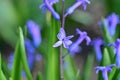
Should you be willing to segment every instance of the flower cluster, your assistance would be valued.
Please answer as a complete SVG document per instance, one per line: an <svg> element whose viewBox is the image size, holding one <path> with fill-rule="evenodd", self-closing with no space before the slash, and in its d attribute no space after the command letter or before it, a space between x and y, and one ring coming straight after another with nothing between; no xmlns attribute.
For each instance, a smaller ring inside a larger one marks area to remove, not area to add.
<svg viewBox="0 0 120 80"><path fill-rule="evenodd" d="M74 37L72 36L74 35L68 36L66 38L65 30L62 28L60 28L60 32L58 33L57 38L60 40L54 44L53 47L57 47L62 45L63 43L64 48L67 48L69 53L73 55L73 54L77 53L80 49L79 45L84 41L82 40L86 40L86 43L88 46L91 41L90 37L86 35L88 34L85 32L83 32L78 29L76 29L77 34L79 34L79 37L73 44L71 40L68 40Z"/></svg>
<svg viewBox="0 0 120 80"><path fill-rule="evenodd" d="M98 73L100 69L102 71L102 75L104 80L108 80L108 77L107 72L111 72L112 71L112 67L117 66L118 69L120 69L120 39L118 39L120 38L116 39L115 43L111 43L107 45L109 46L107 47L112 46L114 47L115 57L116 64L110 64L110 65L106 67L105 66L101 66L94 68L96 69L96 73ZM115 36L117 24L119 24L120 23L119 16L114 13L112 13L112 14L103 20L104 26L101 27L105 27L107 29L110 36L108 37L112 37L111 38ZM101 61L102 56L101 53L100 47L103 43L104 42L100 39L98 39L94 41L94 48L96 52L96 55L99 61Z"/></svg>
<svg viewBox="0 0 120 80"><path fill-rule="evenodd" d="M82 30L76 29L76 33L79 35L78 39L74 42L73 43L70 39L74 37L73 35L67 36L66 37L66 33L63 26L61 26L59 33L58 32L57 37L59 41L58 41L52 46L54 47L58 47L62 45L63 43L64 48L66 48L71 55L73 55L78 52L79 52L81 48L80 49L80 45L85 39L86 41L86 45L89 45L91 41L91 39L87 34L87 32L83 31L84 32L80 31ZM117 39L115 43L109 44L109 46L111 46L115 47L116 60L116 65L114 64L110 64L109 66L99 66L95 68L97 74L100 71L102 71L102 75L104 80L108 80L108 76L107 73L112 71L112 67L116 66L117 65L118 68L120 68L120 39ZM120 23L119 16L114 13L113 13L105 19L104 20L104 25L108 31L109 34L112 38L115 35L117 23L118 24ZM65 18L69 15L73 13L79 6L83 6L84 10L86 10L86 9L87 4L90 4L90 1L88 0L77 0L72 6L67 9L65 13L64 12L62 16ZM48 9L56 20L60 20L60 16L59 15L54 9L52 6L55 2L56 3L60 1L58 0L44 0L44 4L41 5L40 8L46 10L44 9ZM104 43L104 41L100 38L98 38L92 42L94 43L92 44L95 50L96 56L96 60L97 58L98 62L101 62L102 60L102 56L101 45L105 44Z"/></svg>

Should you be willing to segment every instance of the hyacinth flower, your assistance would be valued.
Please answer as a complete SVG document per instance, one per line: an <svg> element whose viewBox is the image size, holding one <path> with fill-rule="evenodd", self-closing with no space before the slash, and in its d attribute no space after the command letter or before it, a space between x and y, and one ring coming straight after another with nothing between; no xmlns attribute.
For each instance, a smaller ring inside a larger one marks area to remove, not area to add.
<svg viewBox="0 0 120 80"><path fill-rule="evenodd" d="M27 20L27 25L28 31L32 37L33 41L35 47L38 47L40 45L41 41L41 35L40 31L41 29L40 28L34 21L30 20L28 22Z"/></svg>
<svg viewBox="0 0 120 80"><path fill-rule="evenodd" d="M108 46L113 46L115 49L116 60L116 64L119 69L120 69L120 39L117 39L115 43L108 44L110 45Z"/></svg>
<svg viewBox="0 0 120 80"><path fill-rule="evenodd" d="M73 35L69 36L66 37L66 34L64 28L60 28L60 32L58 33L57 38L60 40L54 44L53 47L58 47L62 45L63 43L64 48L69 48L69 45L73 44L71 43L73 42L69 39L73 38Z"/></svg>
<svg viewBox="0 0 120 80"><path fill-rule="evenodd" d="M111 72L113 67L117 65L114 64L112 64L108 66L101 66L95 67L95 68L97 75L99 71L102 71L103 80L108 80L108 72Z"/></svg>
<svg viewBox="0 0 120 80"><path fill-rule="evenodd" d="M86 5L87 3L90 4L90 1L88 0L77 0L77 2L71 6L71 7L67 9L65 16L66 17L68 15L72 14L75 10L76 9L81 5L83 6L84 10L86 10Z"/></svg>
<svg viewBox="0 0 120 80"><path fill-rule="evenodd" d="M102 58L101 45L103 45L103 40L100 38L98 38L93 41L93 45L96 55L96 59L100 62Z"/></svg>
<svg viewBox="0 0 120 80"><path fill-rule="evenodd" d="M107 28L110 35L110 36L114 36L116 31L117 24L119 24L120 23L119 16L114 13L113 13L110 15L105 19L104 20L105 25Z"/></svg>
<svg viewBox="0 0 120 80"><path fill-rule="evenodd" d="M91 41L90 37L87 35L87 32L83 32L78 29L76 29L77 34L79 34L80 35L76 42L75 42L69 47L68 52L72 54L74 54L80 50L79 44L80 45L85 39L86 41L86 43L88 46Z"/></svg>
<svg viewBox="0 0 120 80"><path fill-rule="evenodd" d="M60 20L60 16L59 15L54 9L52 6L54 4L60 1L58 0L44 0L44 2L41 6L40 4L40 9L42 9L43 14L46 10L47 9L51 12L53 16L56 20Z"/></svg>

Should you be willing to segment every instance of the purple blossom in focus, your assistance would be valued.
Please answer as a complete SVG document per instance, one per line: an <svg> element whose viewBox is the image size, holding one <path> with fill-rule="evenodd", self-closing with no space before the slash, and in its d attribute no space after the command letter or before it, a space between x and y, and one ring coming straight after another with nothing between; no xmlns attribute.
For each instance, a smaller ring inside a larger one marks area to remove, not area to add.
<svg viewBox="0 0 120 80"><path fill-rule="evenodd" d="M101 45L103 44L103 40L100 38L98 38L93 41L93 45L96 55L96 59L100 62L102 58Z"/></svg>
<svg viewBox="0 0 120 80"><path fill-rule="evenodd" d="M110 45L108 46L113 46L115 48L116 60L116 64L119 69L120 67L120 39L117 39L115 43L108 44Z"/></svg>
<svg viewBox="0 0 120 80"><path fill-rule="evenodd" d="M35 47L38 47L40 45L41 41L41 35L40 31L41 29L40 28L34 21L30 20L27 22L27 26L28 30L32 37L33 41Z"/></svg>
<svg viewBox="0 0 120 80"><path fill-rule="evenodd" d="M47 9L51 12L55 19L60 20L60 17L58 13L53 9L52 5L60 1L58 0L44 0L44 2L41 6L40 4L40 9L42 9L43 14Z"/></svg>
<svg viewBox="0 0 120 80"><path fill-rule="evenodd" d="M57 38L60 40L54 44L53 47L57 47L62 45L63 43L64 48L69 48L69 45L73 44L71 43L73 42L69 39L73 38L73 35L69 36L66 37L66 32L65 34L64 28L60 28L60 32L58 33Z"/></svg>
<svg viewBox="0 0 120 80"><path fill-rule="evenodd" d="M79 45L84 41L82 40L86 40L86 43L88 46L91 41L90 37L88 36L86 32L83 32L78 29L76 29L77 34L79 34L80 35L76 42L75 42L70 46L68 51L70 52L68 53L74 54L80 50L80 49Z"/></svg>
<svg viewBox="0 0 120 80"><path fill-rule="evenodd" d="M104 20L105 26L106 26L108 30L110 35L113 36L114 36L114 35L116 31L117 24L119 24L120 23L119 16L114 13L113 13L110 15L105 19Z"/></svg>
<svg viewBox="0 0 120 80"><path fill-rule="evenodd" d="M87 3L90 4L90 1L88 0L77 0L77 2L73 4L70 8L68 8L66 12L65 17L70 14L72 14L75 10L76 9L81 5L83 6L84 10L86 10L86 5Z"/></svg>
<svg viewBox="0 0 120 80"><path fill-rule="evenodd" d="M111 72L113 67L116 65L114 64L112 64L108 66L101 66L95 67L95 68L97 75L99 71L102 71L103 80L108 80L108 72Z"/></svg>

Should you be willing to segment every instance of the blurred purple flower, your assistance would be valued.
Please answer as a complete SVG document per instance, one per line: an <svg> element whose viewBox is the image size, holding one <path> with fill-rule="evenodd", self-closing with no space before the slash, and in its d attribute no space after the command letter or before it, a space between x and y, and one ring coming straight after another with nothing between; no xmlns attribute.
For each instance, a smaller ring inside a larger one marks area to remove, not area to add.
<svg viewBox="0 0 120 80"><path fill-rule="evenodd" d="M40 45L41 41L41 35L40 31L41 29L40 28L34 21L30 20L27 22L27 26L28 30L32 37L33 41L35 47L38 47Z"/></svg>
<svg viewBox="0 0 120 80"><path fill-rule="evenodd" d="M26 73L23 69L22 73L22 77L25 78L26 77Z"/></svg>
<svg viewBox="0 0 120 80"><path fill-rule="evenodd" d="M103 43L103 40L100 38L98 38L93 41L93 45L96 55L96 59L100 62L102 58L102 55L101 48L100 48Z"/></svg>
<svg viewBox="0 0 120 80"><path fill-rule="evenodd" d="M41 4L39 8L42 9L43 14L46 10L47 9L52 13L55 19L60 20L60 17L58 13L53 9L52 5L60 1L58 0L44 0L44 3L42 5Z"/></svg>
<svg viewBox="0 0 120 80"><path fill-rule="evenodd" d="M25 39L25 46L27 50L28 53L35 53L35 49L32 43L29 39Z"/></svg>
<svg viewBox="0 0 120 80"><path fill-rule="evenodd" d="M14 53L11 53L8 58L8 67L11 71L13 63L14 59Z"/></svg>
<svg viewBox="0 0 120 80"><path fill-rule="evenodd" d="M62 43L65 48L69 48L69 45L73 44L71 43L73 42L69 39L73 38L73 35L69 36L66 37L66 32L65 34L64 28L60 28L60 32L58 33L57 38L60 40L54 44L53 47L57 47L62 45Z"/></svg>
<svg viewBox="0 0 120 80"><path fill-rule="evenodd" d="M11 71L12 70L14 58L14 53L11 53L9 57L8 58L8 67ZM21 77L26 77L26 74L24 70L23 70L21 75L23 76Z"/></svg>
<svg viewBox="0 0 120 80"><path fill-rule="evenodd" d="M35 59L36 61L40 61L42 58L42 56L38 53L37 55L36 53Z"/></svg>
<svg viewBox="0 0 120 80"><path fill-rule="evenodd" d="M107 72L111 72L112 71L112 67L117 66L114 64L110 64L112 65L106 66L108 67L102 66L95 67L95 68L97 75L100 70L102 71L102 75L104 80L108 80L108 76Z"/></svg>
<svg viewBox="0 0 120 80"><path fill-rule="evenodd" d="M83 6L84 10L86 10L86 3L90 4L90 1L88 0L77 0L77 2L69 8L68 8L66 12L65 17L70 14L72 14L75 10L76 9L81 5Z"/></svg>
<svg viewBox="0 0 120 80"><path fill-rule="evenodd" d="M82 32L78 29L76 29L77 34L79 34L80 35L76 42L75 42L70 46L68 50L70 52L68 53L74 54L79 51L80 51L81 47L80 49L79 44L81 44L84 39L86 40L86 43L88 46L91 41L90 37L86 35L88 34L86 32Z"/></svg>
<svg viewBox="0 0 120 80"><path fill-rule="evenodd" d="M85 39L86 41L86 45L89 45L91 41L90 37L87 35L87 32L83 32L78 29L76 29L77 34L79 34L80 35L77 41L78 45L79 44Z"/></svg>
<svg viewBox="0 0 120 80"><path fill-rule="evenodd" d="M35 57L35 49L30 40L28 39L26 39L25 41L26 51L27 49L27 54L28 58L27 56L28 62L28 64L31 71L34 65Z"/></svg>
<svg viewBox="0 0 120 80"><path fill-rule="evenodd" d="M115 48L116 60L116 64L119 69L120 67L120 39L117 39L115 43L108 44L110 45L108 46L113 46Z"/></svg>
<svg viewBox="0 0 120 80"><path fill-rule="evenodd" d="M105 26L106 26L108 30L110 35L113 36L114 36L114 35L116 31L117 24L119 24L120 23L119 16L114 13L113 13L110 15L105 19L104 20Z"/></svg>

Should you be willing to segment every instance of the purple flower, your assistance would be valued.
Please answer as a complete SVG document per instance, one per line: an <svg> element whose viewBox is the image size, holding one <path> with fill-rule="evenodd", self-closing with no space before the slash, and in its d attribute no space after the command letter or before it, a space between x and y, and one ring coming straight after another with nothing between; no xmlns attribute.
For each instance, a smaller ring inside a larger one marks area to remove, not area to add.
<svg viewBox="0 0 120 80"><path fill-rule="evenodd" d="M95 68L97 75L100 70L102 71L102 75L104 80L108 80L108 76L107 72L111 72L112 71L112 67L116 66L114 65L116 64L112 64L108 66L99 66Z"/></svg>
<svg viewBox="0 0 120 80"><path fill-rule="evenodd" d="M26 77L26 73L23 69L22 73L22 77L25 78Z"/></svg>
<svg viewBox="0 0 120 80"><path fill-rule="evenodd" d="M40 4L40 9L42 9L42 12L45 12L47 8L50 12L51 12L55 19L60 20L60 17L58 13L53 9L52 5L55 3L59 2L59 0L51 0L47 1L49 0L44 0L44 2L41 6Z"/></svg>
<svg viewBox="0 0 120 80"><path fill-rule="evenodd" d="M37 55L36 53L35 59L36 61L40 61L42 58L42 56L38 53Z"/></svg>
<svg viewBox="0 0 120 80"><path fill-rule="evenodd" d="M27 50L28 53L35 53L35 49L32 43L29 39L25 39L25 46Z"/></svg>
<svg viewBox="0 0 120 80"><path fill-rule="evenodd" d="M114 13L113 13L105 19L104 20L105 26L107 27L108 31L111 36L115 36L114 35L116 31L116 27L117 25L120 21L119 20L119 16Z"/></svg>
<svg viewBox="0 0 120 80"><path fill-rule="evenodd" d="M79 34L80 35L76 42L75 42L70 46L68 51L70 52L68 53L74 54L80 50L79 44L81 44L85 38L86 42L86 43L88 46L91 41L90 37L88 37L86 32L82 32L78 29L76 29L77 34Z"/></svg>
<svg viewBox="0 0 120 80"><path fill-rule="evenodd" d="M90 37L87 35L87 32L83 32L78 29L76 29L77 34L79 34L80 35L77 41L76 41L79 45L85 38L86 42L86 45L89 45L91 41Z"/></svg>
<svg viewBox="0 0 120 80"><path fill-rule="evenodd" d="M73 38L73 35L69 36L66 37L66 32L65 34L64 28L60 28L60 32L58 33L57 38L60 40L54 44L53 47L57 47L62 45L62 43L65 48L69 48L69 45L73 44L71 43L73 42L69 39Z"/></svg>
<svg viewBox="0 0 120 80"><path fill-rule="evenodd" d="M28 58L27 56L28 62L28 64L31 71L34 65L35 57L35 49L32 44L30 40L28 39L25 40L25 45L27 50L27 54Z"/></svg>
<svg viewBox="0 0 120 80"><path fill-rule="evenodd" d="M110 45L108 46L113 46L115 48L116 60L116 64L119 69L120 67L120 39L117 39L115 43L108 44Z"/></svg>
<svg viewBox="0 0 120 80"><path fill-rule="evenodd" d="M12 52L8 58L8 67L11 71L13 63L14 59L14 54Z"/></svg>
<svg viewBox="0 0 120 80"><path fill-rule="evenodd" d="M11 71L12 70L14 58L14 53L11 53L9 57L8 58L8 67ZM24 70L23 70L21 75L22 75L23 78L26 77L26 74Z"/></svg>
<svg viewBox="0 0 120 80"><path fill-rule="evenodd" d="M77 2L69 8L68 8L66 12L65 17L70 14L72 14L75 10L77 8L81 5L85 8L83 9L86 10L86 3L90 4L90 1L88 0L77 0Z"/></svg>
<svg viewBox="0 0 120 80"><path fill-rule="evenodd" d="M102 58L102 55L101 48L100 48L103 43L103 40L101 38L97 38L97 39L93 41L93 45L96 55L96 59L100 62Z"/></svg>
<svg viewBox="0 0 120 80"><path fill-rule="evenodd" d="M32 37L33 41L35 47L38 47L40 45L41 41L41 37L40 28L34 21L30 20L27 22L27 26L28 30Z"/></svg>

